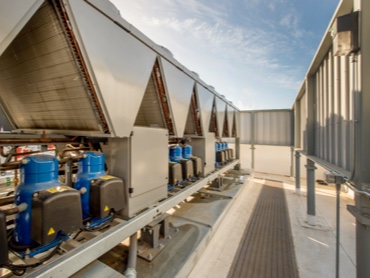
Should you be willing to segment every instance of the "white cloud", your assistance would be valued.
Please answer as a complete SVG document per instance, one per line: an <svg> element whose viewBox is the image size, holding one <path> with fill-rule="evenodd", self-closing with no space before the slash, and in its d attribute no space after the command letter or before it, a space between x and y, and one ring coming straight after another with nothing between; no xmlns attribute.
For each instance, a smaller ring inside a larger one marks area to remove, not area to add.
<svg viewBox="0 0 370 278"><path fill-rule="evenodd" d="M239 108L244 107L238 102L243 100L256 108L258 107L251 102L245 100L263 94L252 87L265 82L272 84L276 91L283 90L298 90L301 82L300 78L304 73L302 69L291 68L282 57L292 56L294 50L291 35L297 40L302 37L305 31L299 28L299 18L291 10L287 13L276 23L267 18L255 22L251 19L245 27L246 22L230 20L225 10L216 5L206 5L197 0L182 1L178 0L158 0L155 6L150 0L124 1L115 0L112 2L119 3L122 16L146 34L153 40L173 52L176 59L190 69L199 73L201 77L205 77L204 81L216 87L223 94L230 94L232 100ZM247 0L248 5L256 6L265 4L270 11L276 12L286 4L286 0L267 2L263 0ZM291 30L288 32L279 32L277 24ZM250 81L254 82L253 86L247 85Z"/></svg>

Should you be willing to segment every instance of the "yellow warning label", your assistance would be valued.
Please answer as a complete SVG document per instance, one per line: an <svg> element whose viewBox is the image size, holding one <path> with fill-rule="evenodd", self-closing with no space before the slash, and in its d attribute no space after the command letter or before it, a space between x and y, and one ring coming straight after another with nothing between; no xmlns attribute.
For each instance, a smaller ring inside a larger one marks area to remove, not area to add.
<svg viewBox="0 0 370 278"><path fill-rule="evenodd" d="M70 187L64 186L59 186L51 188L50 188L45 191L47 191L54 194L55 193L66 191L70 190Z"/></svg>
<svg viewBox="0 0 370 278"><path fill-rule="evenodd" d="M59 191L55 188L50 188L45 191L47 191L51 193L56 193Z"/></svg>
<svg viewBox="0 0 370 278"><path fill-rule="evenodd" d="M99 177L104 180L108 180L116 178L115 177L110 175L107 175Z"/></svg>
<svg viewBox="0 0 370 278"><path fill-rule="evenodd" d="M109 211L109 210L108 206L105 206L104 211Z"/></svg>
<svg viewBox="0 0 370 278"><path fill-rule="evenodd" d="M48 236L49 236L55 233L55 231L52 227L49 229Z"/></svg>

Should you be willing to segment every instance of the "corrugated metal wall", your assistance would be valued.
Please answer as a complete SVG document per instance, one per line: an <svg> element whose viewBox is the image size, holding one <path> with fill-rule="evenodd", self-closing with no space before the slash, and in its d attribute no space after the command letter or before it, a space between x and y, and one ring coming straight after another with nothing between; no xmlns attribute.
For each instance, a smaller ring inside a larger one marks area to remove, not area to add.
<svg viewBox="0 0 370 278"><path fill-rule="evenodd" d="M314 146L314 155L330 163L349 171L353 162L353 129L355 109L354 100L356 97L356 73L358 65L351 57L338 56L334 56L331 47L312 77L314 85L313 96ZM307 111L308 107L307 98L307 92L303 89L300 94L294 105L296 119L299 115L299 121L296 122L295 128L299 130L296 134L295 147L308 151L307 142Z"/></svg>
<svg viewBox="0 0 370 278"><path fill-rule="evenodd" d="M260 110L258 111L245 111L241 112L241 143L244 144L268 145L285 146L292 146L294 141L293 122L293 110Z"/></svg>

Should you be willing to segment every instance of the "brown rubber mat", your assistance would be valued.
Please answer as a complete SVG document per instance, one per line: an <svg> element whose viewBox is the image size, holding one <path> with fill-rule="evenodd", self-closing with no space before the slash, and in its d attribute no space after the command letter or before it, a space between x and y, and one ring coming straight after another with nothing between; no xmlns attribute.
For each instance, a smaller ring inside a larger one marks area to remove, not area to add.
<svg viewBox="0 0 370 278"><path fill-rule="evenodd" d="M251 277L256 278L269 277L280 278L298 277L298 273L295 256L292 236L287 206L283 187L281 182L265 181L262 189L245 231L239 247L228 275L229 278L244 277L246 278Z"/></svg>

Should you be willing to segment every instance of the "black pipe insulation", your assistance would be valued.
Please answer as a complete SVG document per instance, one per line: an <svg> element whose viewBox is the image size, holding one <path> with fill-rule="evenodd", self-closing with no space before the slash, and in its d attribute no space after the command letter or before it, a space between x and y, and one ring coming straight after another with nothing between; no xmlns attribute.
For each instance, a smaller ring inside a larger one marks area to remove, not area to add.
<svg viewBox="0 0 370 278"><path fill-rule="evenodd" d="M6 217L5 212L1 211L0 212L0 247L1 245L0 252L0 266L7 263L8 261L8 249L7 236L6 221Z"/></svg>

